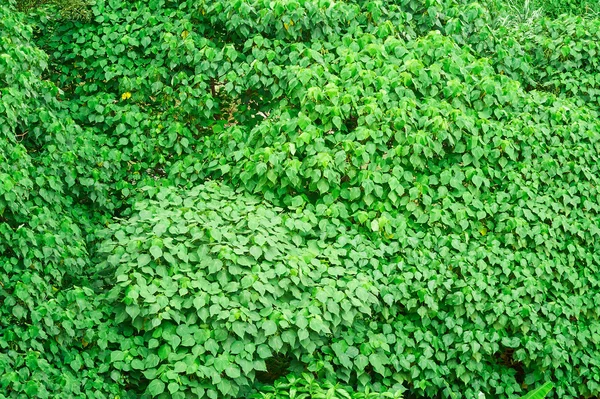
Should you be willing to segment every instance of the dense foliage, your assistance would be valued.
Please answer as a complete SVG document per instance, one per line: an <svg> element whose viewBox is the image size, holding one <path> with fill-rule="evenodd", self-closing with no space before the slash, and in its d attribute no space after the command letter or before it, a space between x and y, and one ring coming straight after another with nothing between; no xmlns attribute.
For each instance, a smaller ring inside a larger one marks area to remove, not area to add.
<svg viewBox="0 0 600 399"><path fill-rule="evenodd" d="M598 17L598 13L600 13L600 3L593 0L539 0L534 2L535 5L543 9L545 14L551 17L556 17L563 14L577 15Z"/></svg>
<svg viewBox="0 0 600 399"><path fill-rule="evenodd" d="M513 2L452 0L341 1L325 0L261 0L183 1L67 0L9 2L0 7L0 398L294 398L479 397L512 398L552 380L555 398L591 398L600 395L600 212L599 27L592 2L545 1L533 14L519 14Z"/></svg>

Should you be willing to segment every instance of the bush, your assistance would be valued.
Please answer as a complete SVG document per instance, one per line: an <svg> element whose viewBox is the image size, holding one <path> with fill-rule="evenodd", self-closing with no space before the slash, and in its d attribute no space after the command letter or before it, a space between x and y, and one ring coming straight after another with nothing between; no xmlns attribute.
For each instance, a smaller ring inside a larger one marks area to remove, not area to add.
<svg viewBox="0 0 600 399"><path fill-rule="evenodd" d="M147 393L170 391L164 397L185 397L190 394L213 397L246 395L256 379L274 379L287 371L276 367L277 359L296 363L292 367L308 364L315 373L324 367L334 374L333 355L343 358L347 377L355 370L363 381L369 377L363 371L371 359L379 373L385 373L383 350L359 353L357 347L349 347L343 339L364 340L369 317L376 317L377 291L367 265L391 250L387 245L371 241L343 225L317 219L315 213L301 210L287 214L247 195L238 194L226 186L212 183L181 193L160 189L153 200L139 203L133 216L110 229L110 237L99 250L107 259L98 265L99 273L114 270L110 279L109 306L115 309L115 321L136 334L119 341L120 349L112 352L115 368L127 372L131 385L148 388Z"/></svg>
<svg viewBox="0 0 600 399"><path fill-rule="evenodd" d="M367 391L361 392L355 392L350 388L338 385L334 385L329 382L321 383L308 374L304 374L299 378L292 376L275 383L273 387L266 387L265 391L251 396L253 398L270 399L289 398L294 397L299 399L312 398L329 398L366 399L401 398L401 394L388 392L380 393Z"/></svg>
<svg viewBox="0 0 600 399"><path fill-rule="evenodd" d="M556 17L562 14L566 14L586 16L597 16L600 11L600 6L597 1L589 0L544 0L539 2L539 4L544 10L549 17Z"/></svg>
<svg viewBox="0 0 600 399"><path fill-rule="evenodd" d="M525 89L549 92L564 98L569 98L577 104L597 110L600 88L597 77L597 71L600 60L597 43L599 37L600 19L589 20L578 17L569 17L565 16L552 20L544 18L528 23L500 29L496 32L487 31L473 41L478 53L489 56L497 71L519 81Z"/></svg>
<svg viewBox="0 0 600 399"><path fill-rule="evenodd" d="M280 397L285 391L359 398L408 394L420 397L514 397L552 379L556 398L590 398L600 395L599 276L599 177L600 129L595 78L597 20L563 16L501 26L502 4L444 0L341 2L325 0L149 1L96 0L89 7L89 19L55 18L50 8L37 9L26 16L9 6L0 6L0 83L0 184L1 321L10 327L0 332L0 399L24 396L105 398Z"/></svg>
<svg viewBox="0 0 600 399"><path fill-rule="evenodd" d="M86 394L92 397L121 391L117 385L104 378L108 365L98 359L98 353L88 345L93 339L92 329L102 314L90 298L93 292L79 277L90 264L83 230L87 225L85 217L77 218L81 211L69 193L74 184L66 173L76 170L73 156L69 157L70 132L68 121L61 122L55 111L57 87L39 78L47 63L47 56L32 44L32 29L24 21L24 17L5 5L0 5L0 144L0 325L0 398L29 397L79 397ZM58 140L62 145L54 145Z"/></svg>

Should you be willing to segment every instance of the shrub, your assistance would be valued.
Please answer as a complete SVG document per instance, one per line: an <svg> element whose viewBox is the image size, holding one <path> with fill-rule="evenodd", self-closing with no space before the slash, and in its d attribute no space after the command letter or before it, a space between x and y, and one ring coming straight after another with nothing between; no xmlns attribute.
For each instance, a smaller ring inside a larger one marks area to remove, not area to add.
<svg viewBox="0 0 600 399"><path fill-rule="evenodd" d="M339 398L350 399L367 399L400 398L402 397L400 393L392 393L388 392L380 393L367 391L361 392L354 392L351 388L333 384L329 382L321 383L308 374L304 374L299 378L292 376L281 380L275 383L273 387L268 386L260 393L251 396L251 398L271 399L288 398L295 398L299 399L312 398L327 398L334 399Z"/></svg>
<svg viewBox="0 0 600 399"><path fill-rule="evenodd" d="M236 193L226 186L211 183L182 193L164 189L154 195L155 200L139 202L133 216L109 229L109 238L98 251L107 259L97 265L100 273L114 270L108 280L114 286L107 295L109 306L115 309L115 321L134 334L127 339L119 339L120 348L112 352L115 368L127 373L130 383L155 395L165 391L164 397L185 397L190 394L213 397L245 395L257 379L275 379L287 370L274 368L277 358L285 358L297 368L304 363L315 373L324 367L334 374L333 353L342 358L347 377L355 370L363 381L369 379L362 369L369 364L369 354L379 373L385 373L383 362L386 357L381 350L359 353L357 347L349 347L343 339L364 339L369 317L376 317L377 292L368 269L364 267L391 250L387 245L370 241L344 225L318 219L314 213L302 209L287 214L250 196ZM327 352L316 349L330 347Z"/></svg>
<svg viewBox="0 0 600 399"><path fill-rule="evenodd" d="M565 16L555 19L541 19L509 28L501 28L495 33L487 31L479 37L472 39L474 46L480 54L490 57L496 70L520 82L526 90L535 90L549 92L561 97L569 98L579 105L584 105L598 111L598 99L600 87L597 81L597 71L600 60L597 47L599 24L599 19L588 20L578 17Z"/></svg>
<svg viewBox="0 0 600 399"><path fill-rule="evenodd" d="M108 366L97 359L98 353L87 345L92 339L91 331L100 316L90 297L93 291L78 278L89 263L86 241L82 230L87 225L85 217L76 220L81 211L68 193L73 184L64 175L74 164L66 157L70 140L68 126L61 122L54 111L57 87L39 78L47 63L47 56L32 44L32 28L25 23L22 15L3 4L0 8L0 135L0 326L0 398L29 397L47 398L52 397L97 397L121 391L117 385L103 378ZM53 140L62 140L62 146L42 145Z"/></svg>
<svg viewBox="0 0 600 399"><path fill-rule="evenodd" d="M597 16L600 11L600 6L597 1L587 0L546 0L538 2L542 6L547 15L551 17L556 17L562 14L580 15L588 17L593 16Z"/></svg>
<svg viewBox="0 0 600 399"><path fill-rule="evenodd" d="M405 390L417 397L475 397L479 394L513 398L550 379L556 383L555 397L588 398L600 395L598 238L600 125L595 90L595 20L569 17L501 27L494 18L502 4L444 0L344 2L324 0L148 1L97 0L89 6L90 19L54 18L47 8L25 16L1 5L0 110L1 236L0 318L8 327L0 332L0 397L174 398L279 395L292 386L318 394L333 389L345 397L385 397Z"/></svg>

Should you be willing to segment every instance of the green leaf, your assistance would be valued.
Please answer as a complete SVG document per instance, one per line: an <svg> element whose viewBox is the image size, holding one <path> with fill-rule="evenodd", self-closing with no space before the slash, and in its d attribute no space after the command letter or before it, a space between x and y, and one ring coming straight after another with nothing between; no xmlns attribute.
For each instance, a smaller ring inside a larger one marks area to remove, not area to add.
<svg viewBox="0 0 600 399"><path fill-rule="evenodd" d="M272 354L270 348L266 345L262 344L257 347L257 352L261 359L265 359L271 357Z"/></svg>
<svg viewBox="0 0 600 399"><path fill-rule="evenodd" d="M165 383L159 380L155 379L149 383L149 384L147 389L148 393L152 395L153 397L157 396L161 394L165 391Z"/></svg>
<svg viewBox="0 0 600 399"><path fill-rule="evenodd" d="M523 399L542 399L546 397L548 393L552 390L553 386L553 384L549 382L546 382L541 386L529 392L520 398Z"/></svg>
<svg viewBox="0 0 600 399"><path fill-rule="evenodd" d="M135 319L140 313L140 307L137 305L129 305L131 306L126 306L126 311L132 319Z"/></svg>
<svg viewBox="0 0 600 399"><path fill-rule="evenodd" d="M264 329L266 337L267 336L277 333L277 326L275 322L271 320L267 320L263 322L262 327Z"/></svg>
<svg viewBox="0 0 600 399"><path fill-rule="evenodd" d="M305 317L301 315L297 315L296 318L296 323L297 327L301 329L305 329L308 325L308 322L306 318Z"/></svg>
<svg viewBox="0 0 600 399"><path fill-rule="evenodd" d="M225 369L225 373L228 377L233 378L237 378L241 376L240 371L238 367L234 366L230 366Z"/></svg>
<svg viewBox="0 0 600 399"><path fill-rule="evenodd" d="M371 365L372 365L375 371L382 375L385 375L385 365L387 362L387 360L383 354L379 353L374 353L369 356L369 361Z"/></svg>
<svg viewBox="0 0 600 399"><path fill-rule="evenodd" d="M123 361L124 359L124 353L121 351L112 351L111 354L111 362Z"/></svg>
<svg viewBox="0 0 600 399"><path fill-rule="evenodd" d="M259 246L253 245L255 246L250 247L250 253L255 259L259 259L263 252Z"/></svg>
<svg viewBox="0 0 600 399"><path fill-rule="evenodd" d="M362 355L358 355L355 359L354 362L358 370L364 370L364 369L369 363L369 359L365 356L361 354Z"/></svg>
<svg viewBox="0 0 600 399"><path fill-rule="evenodd" d="M161 257L162 255L162 249L159 247L154 245L150 247L150 252L154 258L155 260Z"/></svg>
<svg viewBox="0 0 600 399"><path fill-rule="evenodd" d="M180 387L180 385L179 384L175 382L172 382L168 384L168 389L169 393L173 394L178 391L179 391Z"/></svg>
<svg viewBox="0 0 600 399"><path fill-rule="evenodd" d="M320 193L326 193L329 189L329 183L324 179L320 179L317 184L317 187Z"/></svg>
<svg viewBox="0 0 600 399"><path fill-rule="evenodd" d="M142 267L147 265L151 260L150 256L146 254L141 254L138 258L138 267Z"/></svg>

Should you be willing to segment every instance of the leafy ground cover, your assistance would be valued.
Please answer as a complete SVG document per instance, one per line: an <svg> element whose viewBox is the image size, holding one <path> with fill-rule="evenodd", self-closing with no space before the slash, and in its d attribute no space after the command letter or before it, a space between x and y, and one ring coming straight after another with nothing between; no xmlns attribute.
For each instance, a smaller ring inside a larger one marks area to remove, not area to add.
<svg viewBox="0 0 600 399"><path fill-rule="evenodd" d="M592 398L600 395L600 246L598 25L593 2L502 3L453 0L343 1L322 0L126 1L117 0L25 2L9 1L0 6L0 398L367 398L408 397L431 398L518 397L547 382L554 382L554 398Z"/></svg>

